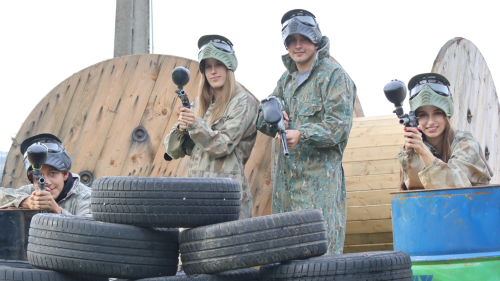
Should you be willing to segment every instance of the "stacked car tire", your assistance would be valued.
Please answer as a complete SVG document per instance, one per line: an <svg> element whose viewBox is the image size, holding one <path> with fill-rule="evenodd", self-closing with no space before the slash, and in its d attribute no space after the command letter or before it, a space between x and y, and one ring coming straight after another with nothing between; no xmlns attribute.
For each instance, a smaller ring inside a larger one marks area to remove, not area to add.
<svg viewBox="0 0 500 281"><path fill-rule="evenodd" d="M238 182L227 178L152 178L130 177L102 177L93 184L92 203L93 218L45 214L38 214L32 219L28 248L28 262L37 268L90 278L109 277L124 279L145 279L153 281L170 280L197 280L202 281L235 280L411 280L411 263L408 256L401 252L382 252L353 255L323 256L327 251L326 227L320 210L307 210L239 220L241 191ZM177 273L179 250L185 275ZM259 272L248 267L262 266ZM176 228L191 228L180 233Z"/></svg>

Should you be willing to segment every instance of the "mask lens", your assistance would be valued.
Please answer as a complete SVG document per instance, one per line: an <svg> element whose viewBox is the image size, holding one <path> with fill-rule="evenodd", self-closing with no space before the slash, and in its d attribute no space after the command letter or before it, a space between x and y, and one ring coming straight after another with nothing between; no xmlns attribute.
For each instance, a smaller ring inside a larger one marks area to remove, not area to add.
<svg viewBox="0 0 500 281"><path fill-rule="evenodd" d="M223 43L217 42L212 42L213 46L222 51L228 52L228 53L232 52L232 50L231 46L228 45Z"/></svg>
<svg viewBox="0 0 500 281"><path fill-rule="evenodd" d="M230 53L232 52L232 47L226 44L218 42L210 42L204 45L200 48L199 54L205 49L207 45L211 43L214 47L220 50L225 52Z"/></svg>
<svg viewBox="0 0 500 281"><path fill-rule="evenodd" d="M315 27L317 24L313 17L307 16L296 16L284 22L282 26L282 31L289 25L292 20L296 19L300 21L301 23L306 25Z"/></svg>
<svg viewBox="0 0 500 281"><path fill-rule="evenodd" d="M317 25L315 20L312 17L308 16L298 16L294 18L298 19L301 23L302 23L313 27Z"/></svg>
<svg viewBox="0 0 500 281"><path fill-rule="evenodd" d="M424 83L426 84L421 84L414 87L410 92L410 99L414 98L423 88L423 87L427 85L428 86L435 92L443 96L450 96L450 92L448 86L436 83Z"/></svg>

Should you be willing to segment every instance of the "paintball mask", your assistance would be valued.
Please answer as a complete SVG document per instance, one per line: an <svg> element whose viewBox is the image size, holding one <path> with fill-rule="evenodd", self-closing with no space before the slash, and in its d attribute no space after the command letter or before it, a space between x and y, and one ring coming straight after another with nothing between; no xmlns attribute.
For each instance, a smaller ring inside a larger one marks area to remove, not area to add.
<svg viewBox="0 0 500 281"><path fill-rule="evenodd" d="M200 38L198 42L198 46L200 50L198 56L198 61L200 64L200 71L204 74L204 65L202 61L205 59L212 58L216 59L222 62L227 68L229 70L235 71L237 69L238 63L233 46L230 40L220 35L205 35Z"/></svg>
<svg viewBox="0 0 500 281"><path fill-rule="evenodd" d="M41 144L47 148L48 152L47 159L45 162L45 164L52 166L60 171L65 171L69 172L71 165L71 160L68 154L65 150L61 143L60 139L55 136L51 134L40 134L29 138L23 141L21 145L21 152L24 157L24 165L27 175L28 179L33 183L33 178L31 174L32 165L29 160L27 151L30 146L35 143Z"/></svg>
<svg viewBox="0 0 500 281"><path fill-rule="evenodd" d="M439 108L445 112L448 117L452 117L454 112L454 105L452 96L449 87L450 83L444 76L434 73L427 73L423 74L420 74L413 77L408 84L408 88L410 89L410 107L413 112L420 107L425 106L434 106Z"/></svg>
<svg viewBox="0 0 500 281"><path fill-rule="evenodd" d="M307 37L311 42L318 45L322 37L322 34L313 14L305 10L301 9L296 9L288 12L283 16L281 20L282 28L282 36L285 47L288 49L287 42L286 40L288 36L296 34L300 34Z"/></svg>

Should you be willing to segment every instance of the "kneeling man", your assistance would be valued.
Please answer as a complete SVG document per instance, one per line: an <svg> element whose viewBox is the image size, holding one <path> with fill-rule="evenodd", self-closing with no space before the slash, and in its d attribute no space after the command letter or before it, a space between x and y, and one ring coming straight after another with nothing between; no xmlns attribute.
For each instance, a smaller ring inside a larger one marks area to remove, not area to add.
<svg viewBox="0 0 500 281"><path fill-rule="evenodd" d="M21 152L24 156L24 164L28 178L32 184L21 187L17 189L7 188L0 187L0 208L5 208L9 207L31 209L40 209L49 213L69 215L86 216L91 217L91 189L81 183L78 175L70 173L71 163L71 159L59 140L56 136L49 134L39 134L25 140L21 145ZM27 157L27 148L34 143L40 143L44 145L48 148L48 156L46 161L40 171L45 178L45 192L38 189L37 182L33 180L32 170L32 166Z"/></svg>

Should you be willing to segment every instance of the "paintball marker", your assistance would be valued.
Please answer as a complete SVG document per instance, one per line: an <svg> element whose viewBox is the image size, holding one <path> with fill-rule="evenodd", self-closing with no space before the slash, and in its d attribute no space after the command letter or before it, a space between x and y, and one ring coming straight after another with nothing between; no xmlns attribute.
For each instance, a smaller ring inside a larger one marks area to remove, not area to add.
<svg viewBox="0 0 500 281"><path fill-rule="evenodd" d="M280 134L282 144L284 153L285 156L289 156L289 153L286 140L286 134L284 120L281 103L276 97L269 97L261 101L264 120L275 130Z"/></svg>
<svg viewBox="0 0 500 281"><path fill-rule="evenodd" d="M188 96L183 89L184 86L189 82L190 78L190 73L188 69L184 67L180 66L174 69L172 73L172 78L173 82L177 85L178 89L175 91L180 99L183 107L190 108L190 104L189 101Z"/></svg>
<svg viewBox="0 0 500 281"><path fill-rule="evenodd" d="M190 78L190 73L188 69L184 67L180 66L174 69L172 73L172 78L173 82L178 86L177 90L175 91L177 94L182 103L182 106L186 108L191 108L189 100L187 93L183 90L183 87L189 82ZM172 157L166 153L164 155L164 159L167 161L171 161ZM194 146L194 142L189 138L190 144L192 143Z"/></svg>
<svg viewBox="0 0 500 281"><path fill-rule="evenodd" d="M384 92L388 100L395 105L396 109L392 112L395 112L399 119L399 123L407 127L418 127L418 117L416 117L413 111L410 111L409 114L405 114L403 109L402 104L405 99L407 94L407 90L405 85L402 81L395 79L390 82L384 86Z"/></svg>
<svg viewBox="0 0 500 281"><path fill-rule="evenodd" d="M27 152L27 156L29 161L33 168L32 173L34 181L36 180L40 191L45 191L45 180L44 176L40 174L40 170L45 163L47 159L48 155L48 148L44 145L40 143L35 143L28 147Z"/></svg>

